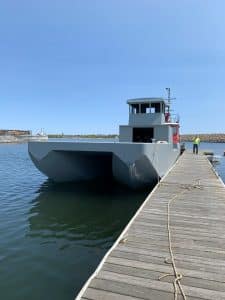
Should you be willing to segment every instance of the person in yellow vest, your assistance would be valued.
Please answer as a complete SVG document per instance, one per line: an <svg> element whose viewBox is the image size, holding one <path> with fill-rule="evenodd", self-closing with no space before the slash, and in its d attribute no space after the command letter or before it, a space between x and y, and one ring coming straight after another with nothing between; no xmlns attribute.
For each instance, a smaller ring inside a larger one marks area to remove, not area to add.
<svg viewBox="0 0 225 300"><path fill-rule="evenodd" d="M197 136L196 136L193 141L193 152L194 154L198 154L198 150L200 142L200 138Z"/></svg>

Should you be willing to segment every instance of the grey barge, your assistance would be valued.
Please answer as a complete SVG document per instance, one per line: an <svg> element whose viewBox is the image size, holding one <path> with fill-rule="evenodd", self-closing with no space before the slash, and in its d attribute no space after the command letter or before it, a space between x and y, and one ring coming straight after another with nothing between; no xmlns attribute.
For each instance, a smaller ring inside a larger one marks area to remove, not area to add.
<svg viewBox="0 0 225 300"><path fill-rule="evenodd" d="M161 178L175 162L180 153L179 132L179 121L172 121L170 114L170 103L162 98L140 98L126 101L129 106L129 120L128 125L121 125L119 131L119 142L102 142L50 141L44 142L30 141L28 145L29 154L36 167L47 176L57 182L74 181L92 180L98 177L104 177L111 175L119 182L133 188L139 188L151 184Z"/></svg>

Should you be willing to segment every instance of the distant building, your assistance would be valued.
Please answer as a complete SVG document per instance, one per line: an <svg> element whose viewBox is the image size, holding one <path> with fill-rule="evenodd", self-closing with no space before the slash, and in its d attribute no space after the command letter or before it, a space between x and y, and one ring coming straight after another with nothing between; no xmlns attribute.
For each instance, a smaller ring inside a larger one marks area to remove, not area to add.
<svg viewBox="0 0 225 300"><path fill-rule="evenodd" d="M0 129L0 136L5 135L19 136L22 135L30 135L33 133L29 130L18 130L14 129L12 130L8 130Z"/></svg>

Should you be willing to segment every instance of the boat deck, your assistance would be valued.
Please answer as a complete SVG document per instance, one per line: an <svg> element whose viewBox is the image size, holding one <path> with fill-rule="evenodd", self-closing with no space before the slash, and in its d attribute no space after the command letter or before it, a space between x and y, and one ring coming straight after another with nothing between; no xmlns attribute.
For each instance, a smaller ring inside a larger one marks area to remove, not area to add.
<svg viewBox="0 0 225 300"><path fill-rule="evenodd" d="M225 187L214 171L207 159L204 155L195 155L185 152L170 171L156 187L146 200L119 238L107 254L96 271L83 288L76 299L117 300L152 299L156 300L169 299L176 299L176 285L178 295L177 299L188 299L192 300L207 299L225 299ZM180 283L185 296L182 296L179 286L174 284L175 278L182 276ZM175 265L173 269L171 256L173 256Z"/></svg>

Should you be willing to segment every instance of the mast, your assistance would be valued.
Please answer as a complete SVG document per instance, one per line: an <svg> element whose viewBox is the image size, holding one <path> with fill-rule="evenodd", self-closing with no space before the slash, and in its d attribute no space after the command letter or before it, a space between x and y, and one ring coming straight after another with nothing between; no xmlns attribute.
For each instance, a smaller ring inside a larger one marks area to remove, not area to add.
<svg viewBox="0 0 225 300"><path fill-rule="evenodd" d="M170 88L166 88L166 90L168 94L168 99L167 97L168 103L168 112L170 115L170 109L171 99L170 95L171 91Z"/></svg>

